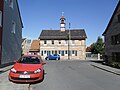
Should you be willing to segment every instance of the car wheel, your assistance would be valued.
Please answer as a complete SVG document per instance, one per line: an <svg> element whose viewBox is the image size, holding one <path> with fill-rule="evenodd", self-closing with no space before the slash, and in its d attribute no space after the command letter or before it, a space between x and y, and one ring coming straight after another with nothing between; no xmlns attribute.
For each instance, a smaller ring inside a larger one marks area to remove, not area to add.
<svg viewBox="0 0 120 90"><path fill-rule="evenodd" d="M55 59L58 60L58 58Z"/></svg>
<svg viewBox="0 0 120 90"><path fill-rule="evenodd" d="M49 60L49 58L46 59Z"/></svg>

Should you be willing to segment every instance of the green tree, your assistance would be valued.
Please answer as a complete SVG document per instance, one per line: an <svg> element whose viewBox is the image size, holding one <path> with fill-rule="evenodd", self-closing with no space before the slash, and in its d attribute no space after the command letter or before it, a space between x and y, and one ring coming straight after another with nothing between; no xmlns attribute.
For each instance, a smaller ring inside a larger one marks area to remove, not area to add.
<svg viewBox="0 0 120 90"><path fill-rule="evenodd" d="M95 44L97 43L92 43L94 44L91 44L90 48L91 46L91 52L94 53L95 51Z"/></svg>
<svg viewBox="0 0 120 90"><path fill-rule="evenodd" d="M103 54L104 50L104 44L103 39L99 36L94 46L94 53L98 54L97 53Z"/></svg>
<svg viewBox="0 0 120 90"><path fill-rule="evenodd" d="M91 52L95 54L99 54L97 53L103 54L104 52L104 44L103 39L99 36L96 42L92 44L91 44L90 48L91 46Z"/></svg>

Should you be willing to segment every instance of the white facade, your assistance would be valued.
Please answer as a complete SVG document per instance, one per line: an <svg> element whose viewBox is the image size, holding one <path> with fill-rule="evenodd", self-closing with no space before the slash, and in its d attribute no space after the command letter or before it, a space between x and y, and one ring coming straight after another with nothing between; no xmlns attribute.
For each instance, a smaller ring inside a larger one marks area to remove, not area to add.
<svg viewBox="0 0 120 90"><path fill-rule="evenodd" d="M86 41L84 40L69 40L71 41L65 40L40 40L40 54L43 59L45 59L46 56L54 54L59 54L62 60L63 59L68 59L68 49L70 53L70 59L77 59L78 60L85 59L85 55L86 45ZM68 44L69 41L69 46Z"/></svg>

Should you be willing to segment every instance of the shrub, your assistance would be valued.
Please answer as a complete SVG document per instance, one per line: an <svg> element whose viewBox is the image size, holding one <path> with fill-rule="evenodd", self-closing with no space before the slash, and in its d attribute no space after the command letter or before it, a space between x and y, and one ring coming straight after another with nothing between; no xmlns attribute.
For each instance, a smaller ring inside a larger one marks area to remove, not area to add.
<svg viewBox="0 0 120 90"><path fill-rule="evenodd" d="M112 62L112 66L116 68L120 68L120 62Z"/></svg>

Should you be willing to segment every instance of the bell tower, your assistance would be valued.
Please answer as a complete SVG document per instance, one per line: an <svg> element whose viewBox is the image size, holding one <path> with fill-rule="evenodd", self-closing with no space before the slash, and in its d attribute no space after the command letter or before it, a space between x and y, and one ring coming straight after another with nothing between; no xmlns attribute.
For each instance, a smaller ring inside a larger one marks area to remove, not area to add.
<svg viewBox="0 0 120 90"><path fill-rule="evenodd" d="M65 21L66 20L64 16L63 17L64 12L62 12L62 17L60 19L60 29L61 31L65 31L65 24L66 26Z"/></svg>

